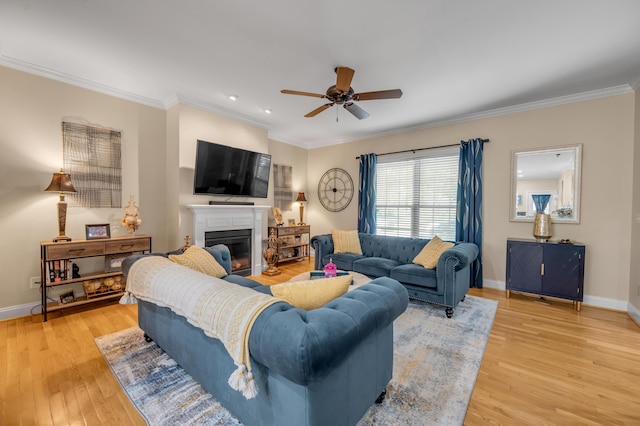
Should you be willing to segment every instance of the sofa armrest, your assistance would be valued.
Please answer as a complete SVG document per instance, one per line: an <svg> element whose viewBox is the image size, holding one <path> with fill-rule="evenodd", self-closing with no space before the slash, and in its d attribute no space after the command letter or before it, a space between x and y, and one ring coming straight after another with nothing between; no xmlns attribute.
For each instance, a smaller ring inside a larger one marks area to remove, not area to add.
<svg viewBox="0 0 640 426"><path fill-rule="evenodd" d="M330 302L322 308L309 311L295 308L284 302L274 304L261 313L253 326L249 340L249 350L253 359L273 371L300 385L304 385L325 376L344 360L364 339L376 332L385 329L400 315L405 311L408 305L408 292L398 281L382 276Z"/></svg>
<svg viewBox="0 0 640 426"><path fill-rule="evenodd" d="M461 242L456 244L455 246L445 251L438 260L437 269L444 269L453 267L455 271L462 269L471 264L476 258L478 254L478 247L472 243Z"/></svg>
<svg viewBox="0 0 640 426"><path fill-rule="evenodd" d="M321 235L317 235L312 237L310 241L312 246L314 249L314 270L322 270L324 266L322 262L323 257L334 252L334 246L331 234L323 234Z"/></svg>
<svg viewBox="0 0 640 426"><path fill-rule="evenodd" d="M475 244L462 242L457 244L443 253L438 261L436 269L437 289L438 293L444 295L444 306L454 306L465 296L469 289L470 285L470 265L477 257L479 250Z"/></svg>

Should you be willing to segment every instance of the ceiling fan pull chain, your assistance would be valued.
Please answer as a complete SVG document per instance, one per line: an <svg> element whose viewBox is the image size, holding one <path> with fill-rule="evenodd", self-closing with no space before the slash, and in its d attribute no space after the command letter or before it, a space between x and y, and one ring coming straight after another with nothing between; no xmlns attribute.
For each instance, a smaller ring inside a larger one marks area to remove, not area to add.
<svg viewBox="0 0 640 426"><path fill-rule="evenodd" d="M339 112L339 108L336 108L336 122L339 122L338 116Z"/></svg>

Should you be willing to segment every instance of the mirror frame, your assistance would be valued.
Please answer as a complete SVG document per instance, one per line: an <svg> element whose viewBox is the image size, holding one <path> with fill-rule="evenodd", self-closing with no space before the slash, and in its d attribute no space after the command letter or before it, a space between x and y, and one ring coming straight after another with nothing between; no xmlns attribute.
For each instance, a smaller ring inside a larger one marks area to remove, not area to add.
<svg viewBox="0 0 640 426"><path fill-rule="evenodd" d="M550 153L557 151L565 151L573 149L575 153L574 168L574 179L573 186L574 198L573 217L567 218L552 217L552 223L580 224L581 192L581 175L582 153L582 144L576 144L574 145L556 146L547 148L539 149L513 150L511 161L511 188L509 202L509 220L512 222L534 222L534 218L517 216L516 212L517 180L517 162L519 154Z"/></svg>

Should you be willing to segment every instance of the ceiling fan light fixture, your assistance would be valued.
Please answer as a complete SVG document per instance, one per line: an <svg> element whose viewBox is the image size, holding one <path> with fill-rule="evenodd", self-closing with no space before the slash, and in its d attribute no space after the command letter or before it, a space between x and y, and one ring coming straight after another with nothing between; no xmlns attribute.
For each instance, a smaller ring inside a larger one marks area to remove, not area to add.
<svg viewBox="0 0 640 426"><path fill-rule="evenodd" d="M335 67L336 76L336 84L329 87L324 95L315 93L283 89L280 93L295 95L309 96L328 99L330 103L325 104L306 114L305 117L309 118L315 116L319 113L334 105L341 105L354 116L360 120L369 117L368 113L353 102L371 100L399 98L402 96L402 91L397 89L358 93L354 93L351 83L355 72L353 69L346 67Z"/></svg>

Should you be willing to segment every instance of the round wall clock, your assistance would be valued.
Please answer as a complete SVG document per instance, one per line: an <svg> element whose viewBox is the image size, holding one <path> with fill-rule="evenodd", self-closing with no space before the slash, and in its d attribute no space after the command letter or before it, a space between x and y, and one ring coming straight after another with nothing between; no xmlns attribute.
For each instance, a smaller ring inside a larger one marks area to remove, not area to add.
<svg viewBox="0 0 640 426"><path fill-rule="evenodd" d="M350 203L354 194L354 186L353 181L348 172L340 168L332 168L323 174L318 185L318 197L323 207L329 211L336 212L344 210Z"/></svg>

